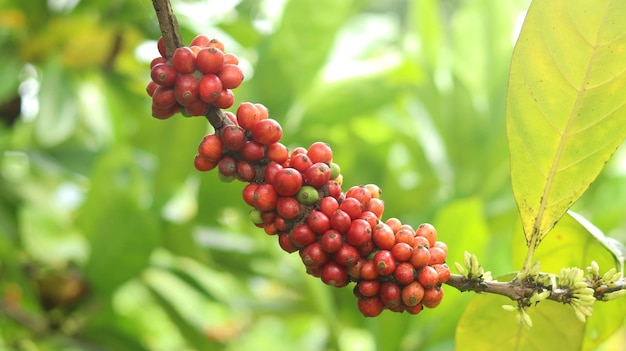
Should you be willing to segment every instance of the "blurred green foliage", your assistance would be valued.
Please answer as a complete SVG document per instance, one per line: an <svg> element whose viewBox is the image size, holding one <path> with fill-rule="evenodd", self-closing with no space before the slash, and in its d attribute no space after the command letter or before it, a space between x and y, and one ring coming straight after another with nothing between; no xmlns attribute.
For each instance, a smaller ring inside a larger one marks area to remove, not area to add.
<svg viewBox="0 0 626 351"><path fill-rule="evenodd" d="M239 183L220 183L215 173L199 174L192 165L200 137L212 130L204 119L179 117L163 121L150 118L150 101L145 92L149 60L157 55L156 40L160 33L149 1L32 1L0 0L0 209L0 350L416 350L454 350L455 330L473 294L462 294L448 286L443 304L416 316L386 312L376 319L363 319L349 288L335 289L306 274L298 256L284 254L275 241L249 222ZM330 143L347 185L377 183L384 191L385 217L397 217L412 225L432 221L449 247L449 262L460 261L465 249L478 254L484 266L498 276L518 268L521 226L511 190L504 113L507 76L518 20L528 6L528 0L252 1L172 1L186 42L201 32L225 41L227 51L239 55L247 78L235 92L237 101L263 102L285 129L284 141L289 147L306 146L319 140ZM626 173L623 167L624 151L619 151L574 208L610 236L625 242ZM622 327L604 347L621 347ZM487 329L495 322L488 313L475 315Z"/></svg>

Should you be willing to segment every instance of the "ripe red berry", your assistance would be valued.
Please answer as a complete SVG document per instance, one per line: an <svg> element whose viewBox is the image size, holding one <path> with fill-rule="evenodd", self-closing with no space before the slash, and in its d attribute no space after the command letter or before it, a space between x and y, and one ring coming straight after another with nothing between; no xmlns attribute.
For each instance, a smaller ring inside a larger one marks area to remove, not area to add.
<svg viewBox="0 0 626 351"><path fill-rule="evenodd" d="M353 186L346 191L346 198L354 198L359 201L362 207L362 208L366 208L371 198L371 194L369 190L363 186Z"/></svg>
<svg viewBox="0 0 626 351"><path fill-rule="evenodd" d="M307 152L307 156L311 159L313 163L319 162L329 164L332 162L332 158L333 154L331 149L329 145L323 142L314 142L309 148Z"/></svg>
<svg viewBox="0 0 626 351"><path fill-rule="evenodd" d="M238 161L236 165L238 178L243 181L248 182L249 182L253 181L256 175L256 170L249 162L241 160L243 161Z"/></svg>
<svg viewBox="0 0 626 351"><path fill-rule="evenodd" d="M175 97L179 104L185 106L189 105L199 99L198 92L198 82L194 76L190 74L179 74L176 80L174 88Z"/></svg>
<svg viewBox="0 0 626 351"><path fill-rule="evenodd" d="M374 214L370 211L364 211L359 215L359 217L357 218L366 220L370 225L371 228L374 228L379 222L379 221L375 214Z"/></svg>
<svg viewBox="0 0 626 351"><path fill-rule="evenodd" d="M376 296L379 292L380 290L381 282L377 280L363 280L359 282L358 281L357 286L358 291L362 296L369 297Z"/></svg>
<svg viewBox="0 0 626 351"><path fill-rule="evenodd" d="M363 210L363 208L361 204L357 199L353 198L346 198L345 200L340 203L340 209L347 213L350 217L352 219L357 219L360 215Z"/></svg>
<svg viewBox="0 0 626 351"><path fill-rule="evenodd" d="M277 172L284 168L281 165L277 163L272 161L272 162L268 163L266 167L265 166L264 176L265 182L268 183L272 184L275 176Z"/></svg>
<svg viewBox="0 0 626 351"><path fill-rule="evenodd" d="M210 160L206 158L201 155L195 155L194 160L194 167L199 171L208 171L213 169L218 165L217 161Z"/></svg>
<svg viewBox="0 0 626 351"><path fill-rule="evenodd" d="M300 256L304 264L307 268L312 267L321 267L328 262L328 255L322 248L319 243L315 242L300 250Z"/></svg>
<svg viewBox="0 0 626 351"><path fill-rule="evenodd" d="M269 184L261 184L255 189L253 197L254 207L262 211L271 211L275 209L278 197L275 190L273 186Z"/></svg>
<svg viewBox="0 0 626 351"><path fill-rule="evenodd" d="M417 269L424 267L429 264L430 258L430 253L429 251L426 247L422 246L418 246L413 249L411 257L409 261L413 266Z"/></svg>
<svg viewBox="0 0 626 351"><path fill-rule="evenodd" d="M162 86L169 87L173 86L176 80L177 76L177 71L172 66L165 63L160 63L151 68L151 76L152 80L157 84Z"/></svg>
<svg viewBox="0 0 626 351"><path fill-rule="evenodd" d="M396 266L396 268L393 273L393 276L397 283L402 285L406 285L412 283L415 279L415 275L416 271L414 267L410 263L406 262L402 262Z"/></svg>
<svg viewBox="0 0 626 351"><path fill-rule="evenodd" d="M360 256L358 250L353 246L349 244L345 243L333 254L334 260L338 263L346 267L354 265L359 261Z"/></svg>
<svg viewBox="0 0 626 351"><path fill-rule="evenodd" d="M287 197L296 195L302 186L302 177L301 173L296 170L292 168L284 168L279 171L275 175L272 183L275 188L277 193L281 196Z"/></svg>
<svg viewBox="0 0 626 351"><path fill-rule="evenodd" d="M341 185L337 182L333 180L331 180L327 183L328 187L328 192L330 197L331 196L336 199L339 199L342 193L341 189Z"/></svg>
<svg viewBox="0 0 626 351"><path fill-rule="evenodd" d="M350 227L351 223L350 215L339 209L332 213L334 214L330 217L331 227L341 233L346 233Z"/></svg>
<svg viewBox="0 0 626 351"><path fill-rule="evenodd" d="M431 247L433 247L435 243L437 240L437 232L433 225L432 225L428 223L422 223L417 229L415 233L418 236L422 236L427 238Z"/></svg>
<svg viewBox="0 0 626 351"><path fill-rule="evenodd" d="M397 307L401 305L402 301L402 288L397 284L393 282L382 282L380 290L379 295L385 307L392 309Z"/></svg>
<svg viewBox="0 0 626 351"><path fill-rule="evenodd" d="M445 263L446 258L446 254L441 247L431 247L428 249L430 253L430 258L429 265L441 264Z"/></svg>
<svg viewBox="0 0 626 351"><path fill-rule="evenodd" d="M261 144L266 145L278 142L282 136L283 132L279 122L273 119L268 118L259 121L252 127L251 134L253 139Z"/></svg>
<svg viewBox="0 0 626 351"><path fill-rule="evenodd" d="M206 45L208 47L213 47L218 49L224 52L225 47L224 46L223 42L220 41L220 40L213 38L209 40Z"/></svg>
<svg viewBox="0 0 626 351"><path fill-rule="evenodd" d="M224 64L221 71L217 73L218 76L222 82L223 88L232 89L236 88L240 85L244 78L243 72L239 66L232 64Z"/></svg>
<svg viewBox="0 0 626 351"><path fill-rule="evenodd" d="M154 92L157 88L159 85L154 82L155 81L150 81L147 85L146 90L147 94L151 97L153 96Z"/></svg>
<svg viewBox="0 0 626 351"><path fill-rule="evenodd" d="M209 160L217 161L221 158L223 150L223 146L222 142L218 136L214 134L208 134L203 137L198 148L198 153Z"/></svg>
<svg viewBox="0 0 626 351"><path fill-rule="evenodd" d="M390 226L382 222L377 224L374 228L372 235L372 239L376 246L380 248L380 249L389 250L395 245L395 237L393 232Z"/></svg>
<svg viewBox="0 0 626 351"><path fill-rule="evenodd" d="M348 276L346 271L344 267L333 261L329 261L323 266L321 276L322 281L326 284L340 288L346 286L348 282Z"/></svg>
<svg viewBox="0 0 626 351"><path fill-rule="evenodd" d="M385 221L386 224L390 226L394 233L396 233L401 225L402 225L402 223L398 218L392 217Z"/></svg>
<svg viewBox="0 0 626 351"><path fill-rule="evenodd" d="M381 314L384 308L383 302L377 295L373 297L362 297L358 299L358 308L361 313L366 317L375 317Z"/></svg>
<svg viewBox="0 0 626 351"><path fill-rule="evenodd" d="M339 209L339 205L337 200L334 198L330 196L325 196L320 202L319 207L320 209L326 216L331 217L336 210Z"/></svg>
<svg viewBox="0 0 626 351"><path fill-rule="evenodd" d="M215 74L219 72L223 67L224 63L224 53L217 48L211 47L209 48L205 48L199 51L196 56L196 65L198 69L203 73L208 74Z"/></svg>
<svg viewBox="0 0 626 351"><path fill-rule="evenodd" d="M371 240L371 226L365 219L356 219L352 220L349 228L346 234L346 241L352 245L358 247L365 245L369 241Z"/></svg>
<svg viewBox="0 0 626 351"><path fill-rule="evenodd" d="M420 283L415 281L405 286L402 290L402 302L407 306L415 306L419 304L422 300L424 296L424 289Z"/></svg>
<svg viewBox="0 0 626 351"><path fill-rule="evenodd" d="M195 116L204 116L208 110L208 106L207 105L204 101L200 100L197 100L189 105L188 105L181 108L181 112L184 116L188 117Z"/></svg>
<svg viewBox="0 0 626 351"><path fill-rule="evenodd" d="M260 114L255 104L248 102L242 102L239 106L236 112L237 120L240 126L246 130L250 131L255 124L260 120Z"/></svg>
<svg viewBox="0 0 626 351"><path fill-rule="evenodd" d="M436 269L431 266L427 266L423 267L418 271L417 276L419 282L425 289L430 288L438 284L439 277Z"/></svg>
<svg viewBox="0 0 626 351"><path fill-rule="evenodd" d="M295 219L300 213L301 209L301 205L295 198L291 197L279 197L277 201L276 210L279 216L287 220L291 219Z"/></svg>
<svg viewBox="0 0 626 351"><path fill-rule="evenodd" d="M179 73L193 73L195 69L195 55L192 50L188 47L178 47L174 52L172 56L172 64L175 70Z"/></svg>
<svg viewBox="0 0 626 351"><path fill-rule="evenodd" d="M210 40L210 39L207 35L203 34L199 34L191 40L189 47L190 46L196 46L203 47L207 47Z"/></svg>
<svg viewBox="0 0 626 351"><path fill-rule="evenodd" d="M331 228L330 223L330 219L324 213L320 211L314 210L309 215L307 219L307 223L316 234L322 234Z"/></svg>
<svg viewBox="0 0 626 351"><path fill-rule="evenodd" d="M384 202L382 199L378 198L371 198L365 209L375 214L378 219L381 219L384 211Z"/></svg>
<svg viewBox="0 0 626 351"><path fill-rule="evenodd" d="M394 257L389 250L379 250L374 256L372 261L373 261L377 271L381 275L388 275L392 274L396 267L396 263Z"/></svg>
<svg viewBox="0 0 626 351"><path fill-rule="evenodd" d="M241 150L246 142L246 138L243 128L233 125L228 125L222 129L220 136L222 142L225 149L232 151L237 151Z"/></svg>
<svg viewBox="0 0 626 351"><path fill-rule="evenodd" d="M290 253L294 252L298 250L298 248L294 246L292 242L289 234L285 232L278 233L278 238L279 246L285 251L289 253Z"/></svg>
<svg viewBox="0 0 626 351"><path fill-rule="evenodd" d="M405 262L410 260L412 256L413 247L405 243L395 243L391 250L392 254L397 261L401 262Z"/></svg>
<svg viewBox="0 0 626 351"><path fill-rule="evenodd" d="M330 175L330 169L327 164L319 162L310 166L304 173L303 180L305 184L310 185L316 188L320 188L328 182Z"/></svg>
<svg viewBox="0 0 626 351"><path fill-rule="evenodd" d="M252 162L261 160L265 155L265 151L264 146L254 141L246 141L243 146L241 150L241 154L245 160L252 161ZM241 127L236 127L239 128Z"/></svg>
<svg viewBox="0 0 626 351"><path fill-rule="evenodd" d="M337 251L343 244L343 238L341 234L337 230L331 229L323 233L320 239L320 243L322 247L325 251L329 253L333 253Z"/></svg>
<svg viewBox="0 0 626 351"><path fill-rule="evenodd" d="M160 36L157 42L157 47L159 52L163 58L166 58L166 50L164 40L164 38Z"/></svg>
<svg viewBox="0 0 626 351"><path fill-rule="evenodd" d="M415 236L413 231L412 230L404 229L399 229L395 234L396 241L397 243L402 242L406 243L411 246L414 247L415 240Z"/></svg>
<svg viewBox="0 0 626 351"><path fill-rule="evenodd" d="M224 62L226 64L231 64L238 65L239 61L238 57L234 54L230 53L225 53Z"/></svg>
<svg viewBox="0 0 626 351"><path fill-rule="evenodd" d="M198 84L198 93L201 100L207 103L213 103L219 98L221 94L223 89L221 81L216 75L212 74L205 74L200 80Z"/></svg>
<svg viewBox="0 0 626 351"><path fill-rule="evenodd" d="M242 196L244 200L248 205L253 206L254 206L254 193L256 189L259 185L255 183L252 183L245 186L242 192Z"/></svg>
<svg viewBox="0 0 626 351"><path fill-rule="evenodd" d="M175 104L167 108L161 108L157 106L153 103L152 106L152 116L158 119L166 119L172 116L180 111L179 105Z"/></svg>
<svg viewBox="0 0 626 351"><path fill-rule="evenodd" d="M267 158L270 160L280 164L284 163L288 158L288 151L287 147L279 142L275 142L267 145Z"/></svg>
<svg viewBox="0 0 626 351"><path fill-rule="evenodd" d="M437 307L440 303L444 295L443 288L438 285L424 290L424 296L422 302L424 306L429 308L433 308Z"/></svg>
<svg viewBox="0 0 626 351"><path fill-rule="evenodd" d="M152 101L155 106L161 109L165 109L169 108L173 106L177 103L175 93L173 89L168 87L159 86L155 90L152 96Z"/></svg>
<svg viewBox="0 0 626 351"><path fill-rule="evenodd" d="M438 275L438 284L442 284L446 282L447 282L451 275L451 273L449 267L445 264L436 264L432 266L437 271Z"/></svg>
<svg viewBox="0 0 626 351"><path fill-rule="evenodd" d="M446 254L446 256L448 252L448 248L447 246L444 242L440 241L436 241L433 247L438 247L442 249Z"/></svg>
<svg viewBox="0 0 626 351"><path fill-rule="evenodd" d="M415 248L419 246L422 246L428 249L430 246L428 240L424 237L419 236L415 236L414 239L413 247Z"/></svg>
<svg viewBox="0 0 626 351"><path fill-rule="evenodd" d="M218 165L218 169L219 173L226 177L235 176L236 174L236 160L231 157L227 156L229 157L224 157L220 159Z"/></svg>
<svg viewBox="0 0 626 351"><path fill-rule="evenodd" d="M302 154L293 155L292 154L290 166L298 170L298 171L302 173L305 173L308 168L312 166L312 162L311 161L306 154L302 153Z"/></svg>
<svg viewBox="0 0 626 351"><path fill-rule="evenodd" d="M367 280L374 280L378 278L379 276L378 272L374 263L373 260L370 260L365 262L361 268L361 275L362 279Z"/></svg>
<svg viewBox="0 0 626 351"><path fill-rule="evenodd" d="M234 95L230 89L224 88L223 88L218 98L214 101L211 103L216 107L222 109L226 109L232 106L234 102Z"/></svg>
<svg viewBox="0 0 626 351"><path fill-rule="evenodd" d="M316 241L316 234L312 230L307 224L300 224L294 227L290 233L290 237L293 244L297 247L304 247L311 244Z"/></svg>

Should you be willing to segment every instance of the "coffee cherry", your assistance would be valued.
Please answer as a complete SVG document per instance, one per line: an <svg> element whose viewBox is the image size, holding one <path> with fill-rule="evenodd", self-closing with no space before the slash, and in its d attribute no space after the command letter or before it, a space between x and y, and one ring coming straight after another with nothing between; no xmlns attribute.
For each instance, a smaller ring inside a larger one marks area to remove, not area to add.
<svg viewBox="0 0 626 351"><path fill-rule="evenodd" d="M378 218L372 212L368 211L364 211L359 215L358 219L362 219L367 221L372 229L373 228L379 223L379 222Z"/></svg>
<svg viewBox="0 0 626 351"><path fill-rule="evenodd" d="M255 224L262 224L263 222L261 215L262 212L257 209L253 208L249 210L249 219Z"/></svg>
<svg viewBox="0 0 626 351"><path fill-rule="evenodd" d="M394 257L389 250L380 250L374 255L373 260L376 270L379 274L384 276L392 274L396 267L396 263Z"/></svg>
<svg viewBox="0 0 626 351"><path fill-rule="evenodd" d="M237 65L239 64L239 60L237 56L234 54L230 53L226 53L224 57L224 64L232 64Z"/></svg>
<svg viewBox="0 0 626 351"><path fill-rule="evenodd" d="M316 241L316 234L312 230L307 224L300 224L294 227L290 233L290 237L293 244L297 247L304 247L309 245Z"/></svg>
<svg viewBox="0 0 626 351"><path fill-rule="evenodd" d="M294 155L292 154L290 165L297 170L302 173L305 173L308 168L312 166L312 162L311 161L305 153L301 153L301 154Z"/></svg>
<svg viewBox="0 0 626 351"><path fill-rule="evenodd" d="M413 249L411 257L409 261L413 266L417 269L424 267L429 264L430 258L430 252L426 247L422 246L418 246Z"/></svg>
<svg viewBox="0 0 626 351"><path fill-rule="evenodd" d="M176 80L177 76L177 71L171 66L165 63L161 63L155 65L151 70L151 75L152 81L161 86L169 87L173 86Z"/></svg>
<svg viewBox="0 0 626 351"><path fill-rule="evenodd" d="M415 306L421 303L423 299L425 291L423 287L420 283L415 281L405 286L402 290L402 302L407 306Z"/></svg>
<svg viewBox="0 0 626 351"><path fill-rule="evenodd" d="M363 209L361 204L357 199L353 198L346 198L345 200L341 202L340 207L340 209L347 213L350 217L351 219L355 219L359 217Z"/></svg>
<svg viewBox="0 0 626 351"><path fill-rule="evenodd" d="M153 103L151 109L152 107L152 116L158 119L166 119L172 116L180 111L179 105L175 104L167 108L161 108L157 106Z"/></svg>
<svg viewBox="0 0 626 351"><path fill-rule="evenodd" d="M310 166L305 172L303 176L303 180L305 184L310 185L316 188L320 188L321 187L328 182L330 175L330 168L324 163L318 162Z"/></svg>
<svg viewBox="0 0 626 351"><path fill-rule="evenodd" d="M335 261L343 266L350 266L356 264L360 256L358 250L353 246L347 243L345 243L334 253L333 257Z"/></svg>
<svg viewBox="0 0 626 351"><path fill-rule="evenodd" d="M275 176L278 172L284 168L281 165L277 163L272 161L272 162L268 163L265 169L264 174L264 178L266 183L268 183L272 184Z"/></svg>
<svg viewBox="0 0 626 351"><path fill-rule="evenodd" d="M375 184L369 184L365 185L365 187L370 193L371 194L371 198L380 198L382 194L382 189L381 191L380 187Z"/></svg>
<svg viewBox="0 0 626 351"><path fill-rule="evenodd" d="M330 219L324 213L320 211L314 210L309 215L307 219L307 223L316 234L322 234L331 228Z"/></svg>
<svg viewBox="0 0 626 351"><path fill-rule="evenodd" d="M298 247L294 246L292 242L289 234L285 232L278 233L278 238L279 246L285 251L289 253L293 252L298 251Z"/></svg>
<svg viewBox="0 0 626 351"><path fill-rule="evenodd" d="M198 148L198 153L204 157L209 160L215 161L219 161L222 155L223 150L223 146L222 142L218 136L214 134L208 134L203 137Z"/></svg>
<svg viewBox="0 0 626 351"><path fill-rule="evenodd" d="M268 159L277 163L280 164L284 163L288 158L288 151L287 147L279 142L275 142L267 145L267 150L266 155Z"/></svg>
<svg viewBox="0 0 626 351"><path fill-rule="evenodd" d="M401 305L402 301L402 288L397 284L393 282L383 282L381 285L379 295L382 301L386 308L392 309L397 307Z"/></svg>
<svg viewBox="0 0 626 351"><path fill-rule="evenodd" d="M170 108L175 105L177 101L174 90L171 88L160 86L155 89L152 97L152 101L155 106L161 109L166 109Z"/></svg>
<svg viewBox="0 0 626 351"><path fill-rule="evenodd" d="M438 283L439 278L436 269L431 266L427 266L423 267L419 270L417 274L417 278L420 284L425 288L430 288L434 286Z"/></svg>
<svg viewBox="0 0 626 351"><path fill-rule="evenodd" d="M412 256L413 247L407 244L408 243L404 243L400 242L402 243L397 243L391 248L391 252L393 256L397 261L401 262L405 262L410 260Z"/></svg>
<svg viewBox="0 0 626 351"><path fill-rule="evenodd" d="M259 185L254 183L250 183L252 184L249 184L245 187L244 188L242 192L242 196L245 202L250 206L254 206L254 193L256 189Z"/></svg>
<svg viewBox="0 0 626 351"><path fill-rule="evenodd" d="M438 247L442 249L446 254L446 256L448 252L448 248L447 246L444 242L440 241L436 241L433 247Z"/></svg>
<svg viewBox="0 0 626 351"><path fill-rule="evenodd" d="M339 207L338 201L334 198L330 196L325 196L320 202L319 207L322 212L328 217L331 217L334 213Z"/></svg>
<svg viewBox="0 0 626 351"><path fill-rule="evenodd" d="M396 266L396 268L393 273L393 276L397 283L402 285L406 285L411 283L415 280L415 276L416 272L414 267L410 263L406 262L402 262Z"/></svg>
<svg viewBox="0 0 626 351"><path fill-rule="evenodd" d="M331 162L329 166L330 166L330 179L336 179L341 175L341 171L340 166L336 163Z"/></svg>
<svg viewBox="0 0 626 351"><path fill-rule="evenodd" d="M223 42L215 38L211 38L206 45L208 47L213 47L218 49L222 51L224 51L225 48Z"/></svg>
<svg viewBox="0 0 626 351"><path fill-rule="evenodd" d="M361 278L365 280L374 280L378 279L379 275L373 260L367 260L363 265L361 268Z"/></svg>
<svg viewBox="0 0 626 351"><path fill-rule="evenodd" d="M275 191L273 186L269 184L261 184L255 189L253 197L254 207L262 211L273 211L276 207L278 196Z"/></svg>
<svg viewBox="0 0 626 351"><path fill-rule="evenodd" d="M391 250L396 243L394 234L390 226L382 222L377 224L374 228L372 235L372 239L376 246L384 250Z"/></svg>
<svg viewBox="0 0 626 351"><path fill-rule="evenodd" d="M337 209L330 218L331 227L341 233L345 233L349 230L351 223L350 215L339 209Z"/></svg>
<svg viewBox="0 0 626 351"><path fill-rule="evenodd" d="M202 77L198 83L198 93L201 100L207 103L213 103L219 98L221 94L223 89L221 81L216 75L212 74L207 74Z"/></svg>
<svg viewBox="0 0 626 351"><path fill-rule="evenodd" d="M199 34L191 40L189 47L190 46L196 46L203 47L207 47L210 40L210 39L207 35L203 34Z"/></svg>
<svg viewBox="0 0 626 351"><path fill-rule="evenodd" d="M428 240L424 237L419 236L415 236L414 239L413 247L415 248L419 246L422 246L426 248L427 250L430 246Z"/></svg>
<svg viewBox="0 0 626 351"><path fill-rule="evenodd" d="M246 130L251 131L252 127L260 120L260 115L259 111L255 105L255 104L248 102L242 102L239 106L236 112L237 120L240 126Z"/></svg>
<svg viewBox="0 0 626 351"><path fill-rule="evenodd" d="M220 49L212 47L208 47L210 48L205 48L199 51L196 56L196 65L198 69L203 73L208 74L215 74L219 72L223 67L224 63L224 53Z"/></svg>
<svg viewBox="0 0 626 351"><path fill-rule="evenodd" d="M234 102L234 95L230 89L225 88L224 87L220 93L220 94L216 100L212 102L213 105L218 108L222 109L226 109L232 106Z"/></svg>
<svg viewBox="0 0 626 351"><path fill-rule="evenodd" d="M445 263L446 257L446 253L439 247L432 247L428 249L430 253L430 258L429 265L432 265L441 264Z"/></svg>
<svg viewBox="0 0 626 351"><path fill-rule="evenodd" d="M392 230L394 233L395 234L398 230L402 224L402 223L398 218L392 217L388 219L385 222Z"/></svg>
<svg viewBox="0 0 626 351"><path fill-rule="evenodd" d="M413 306L409 306L405 305L405 310L407 313L415 315L420 313L423 309L423 304L419 303L418 304Z"/></svg>
<svg viewBox="0 0 626 351"><path fill-rule="evenodd" d="M222 111L224 112L224 116L228 118L228 119L233 125L238 126L239 126L238 121L237 123L236 115L233 113L229 111Z"/></svg>
<svg viewBox="0 0 626 351"><path fill-rule="evenodd" d="M174 92L177 102L182 105L186 106L198 100L198 82L194 76L190 74L179 74L176 80L174 88Z"/></svg>
<svg viewBox="0 0 626 351"><path fill-rule="evenodd" d="M381 314L384 308L384 304L378 295L373 297L362 297L358 299L358 308L361 313L366 317L375 317Z"/></svg>
<svg viewBox="0 0 626 351"><path fill-rule="evenodd" d="M230 157L224 157L219 160L218 167L219 173L224 176L229 177L234 177L236 174L236 161L234 158Z"/></svg>
<svg viewBox="0 0 626 351"><path fill-rule="evenodd" d="M283 132L281 126L277 121L273 119L268 118L259 121L254 125L251 131L252 139L261 144L266 145L278 142L282 136Z"/></svg>
<svg viewBox="0 0 626 351"><path fill-rule="evenodd" d="M243 146L241 150L241 154L243 158L249 161L253 162L261 160L265 155L265 148L260 144L254 141L246 141Z"/></svg>
<svg viewBox="0 0 626 351"><path fill-rule="evenodd" d="M331 180L327 183L328 187L328 191L329 195L330 196L336 199L339 199L342 193L340 184L333 180Z"/></svg>
<svg viewBox="0 0 626 351"><path fill-rule="evenodd" d="M326 284L340 288L346 286L348 282L348 277L345 268L333 261L329 261L323 266L321 276L322 281Z"/></svg>
<svg viewBox="0 0 626 351"><path fill-rule="evenodd" d="M445 264L436 264L432 266L437 272L438 276L438 283L439 285L444 283L447 282L451 275L451 273L449 267Z"/></svg>
<svg viewBox="0 0 626 351"><path fill-rule="evenodd" d="M221 70L217 74L221 81L224 88L228 89L232 89L236 88L240 85L244 78L243 72L242 72L240 67L236 65L232 64L224 64Z"/></svg>
<svg viewBox="0 0 626 351"><path fill-rule="evenodd" d="M181 108L181 112L185 117L200 116L204 116L208 110L208 106L205 102L201 100L198 100L188 105Z"/></svg>
<svg viewBox="0 0 626 351"><path fill-rule="evenodd" d="M195 56L192 50L188 47L178 47L174 52L172 56L172 64L174 68L178 73L182 73L184 74L189 73L193 73L195 69Z"/></svg>
<svg viewBox="0 0 626 351"><path fill-rule="evenodd" d="M327 165L331 163L333 154L331 149L329 145L325 143L321 142L314 142L309 148L306 155L310 158L313 163L326 163Z"/></svg>
<svg viewBox="0 0 626 351"><path fill-rule="evenodd" d="M282 170L278 171L274 177L272 184L275 188L277 193L281 196L287 197L296 195L302 186L302 177L301 173L296 170L292 168L283 168Z"/></svg>
<svg viewBox="0 0 626 351"><path fill-rule="evenodd" d="M323 233L320 239L320 244L324 250L328 253L334 253L339 250L339 249L343 244L343 238L341 234L337 230L331 229Z"/></svg>
<svg viewBox="0 0 626 351"><path fill-rule="evenodd" d="M225 149L232 151L238 151L242 149L246 143L246 139L244 131L241 127L230 125L223 128L220 135L221 140Z"/></svg>
<svg viewBox="0 0 626 351"><path fill-rule="evenodd" d="M147 86L146 89L147 94L151 97L153 96L154 92L154 91L160 86L153 81L150 81Z"/></svg>
<svg viewBox="0 0 626 351"><path fill-rule="evenodd" d="M438 285L431 288L426 288L424 291L424 296L422 300L422 304L426 307L430 308L434 308L438 306L442 299L444 294L443 289L441 286Z"/></svg>
<svg viewBox="0 0 626 351"><path fill-rule="evenodd" d="M380 291L381 283L379 280L361 280L361 281L357 283L357 287L358 291L362 296L367 297L372 297L378 295Z"/></svg>
<svg viewBox="0 0 626 351"><path fill-rule="evenodd" d="M300 214L301 209L301 205L295 198L291 197L279 197L276 206L276 210L279 216L287 220L294 219Z"/></svg>
<svg viewBox="0 0 626 351"><path fill-rule="evenodd" d="M366 207L364 208L369 211L370 211L375 214L378 219L381 219L384 211L384 202L382 199L378 198L371 198Z"/></svg>
<svg viewBox="0 0 626 351"><path fill-rule="evenodd" d="M164 38L160 36L157 42L157 47L160 54L163 58L166 58L166 50L164 40Z"/></svg>
<svg viewBox="0 0 626 351"><path fill-rule="evenodd" d="M353 198L360 202L362 208L366 208L371 198L371 195L370 191L363 186L353 186L346 191L346 197L349 198Z"/></svg>
<svg viewBox="0 0 626 351"><path fill-rule="evenodd" d="M287 228L287 224L284 218L280 216L276 216L276 217L274 221L275 226L278 231L287 231L288 227Z"/></svg>
<svg viewBox="0 0 626 351"><path fill-rule="evenodd" d="M194 160L194 167L199 171L206 172L204 171L209 171L217 167L218 163L217 161L210 160L206 158L201 155L195 155Z"/></svg>
<svg viewBox="0 0 626 351"><path fill-rule="evenodd" d="M300 250L300 256L305 266L310 267L321 267L328 262L328 254L324 251L319 243L315 242Z"/></svg>
<svg viewBox="0 0 626 351"><path fill-rule="evenodd" d="M396 243L404 242L405 243L413 247L414 247L415 239L414 233L412 230L406 229L399 229L395 234Z"/></svg>
<svg viewBox="0 0 626 351"><path fill-rule="evenodd" d="M415 233L418 236L422 236L427 238L431 247L433 247L437 239L437 233L436 229L432 225L428 223L425 223L420 225L417 229Z"/></svg>
<svg viewBox="0 0 626 351"><path fill-rule="evenodd" d="M346 241L350 244L357 247L364 245L371 240L371 228L370 224L366 221L362 219L356 219L352 220L349 228L346 234Z"/></svg>
<svg viewBox="0 0 626 351"><path fill-rule="evenodd" d="M318 202L319 198L319 194L317 190L313 187L306 185L302 186L296 195L297 200L301 203L305 205L312 205Z"/></svg>
<svg viewBox="0 0 626 351"><path fill-rule="evenodd" d="M255 177L256 175L256 171L254 167L248 162L244 161L238 161L236 165L238 178L243 181L247 182L251 182Z"/></svg>

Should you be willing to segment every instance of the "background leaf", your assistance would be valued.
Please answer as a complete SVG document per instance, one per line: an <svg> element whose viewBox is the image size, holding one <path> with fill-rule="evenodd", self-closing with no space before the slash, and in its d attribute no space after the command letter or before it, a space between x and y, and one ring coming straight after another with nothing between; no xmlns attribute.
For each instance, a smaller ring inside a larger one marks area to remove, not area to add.
<svg viewBox="0 0 626 351"><path fill-rule="evenodd" d="M578 1L557 0L553 1L534 1L529 10L512 58L507 101L507 133L509 140L513 189L520 212L527 242L535 235L539 243L564 213L590 185L626 135L626 106L623 100L610 98L616 95L626 96L626 62L623 57L626 47L626 4L621 1Z"/></svg>

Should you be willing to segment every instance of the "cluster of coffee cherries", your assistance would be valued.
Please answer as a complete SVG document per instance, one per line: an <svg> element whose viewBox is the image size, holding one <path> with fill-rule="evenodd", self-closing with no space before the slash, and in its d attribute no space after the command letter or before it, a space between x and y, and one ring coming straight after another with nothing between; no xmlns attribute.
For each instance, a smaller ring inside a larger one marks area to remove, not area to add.
<svg viewBox="0 0 626 351"><path fill-rule="evenodd" d="M146 88L147 92L152 98L152 115L157 118L162 119L168 118L179 112L186 116L205 116L210 105L223 109L231 107L234 102L234 95L232 90L240 85L244 77L241 69L238 65L239 61L236 55L229 53L224 53L224 46L222 42L216 39L210 39L207 35L200 34L191 41L190 45L177 48L173 53L171 59L167 58L164 42L162 36L157 43L158 49L161 56L151 60L151 80Z"/></svg>
<svg viewBox="0 0 626 351"><path fill-rule="evenodd" d="M264 105L244 102L237 108L236 113L224 112L230 123L203 137L194 160L195 167L202 172L217 168L220 179L224 181L240 180L249 183L243 190L243 200L251 206L250 217L256 226L263 228L266 233L277 237L280 247L288 253L298 252L309 274L319 278L328 285L343 287L355 281L354 293L358 300L358 308L364 316L375 317L385 309L398 312L419 313L424 307L433 308L439 304L443 296L442 284L451 276L446 262L447 244L437 240L437 232L431 224L423 224L415 229L396 218L382 220L384 205L379 187L373 184L354 186L342 192L343 178L338 165L334 163L332 149L324 142L315 142L308 148L298 147L290 151L280 140L283 132L279 123L270 117Z"/></svg>

